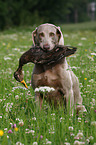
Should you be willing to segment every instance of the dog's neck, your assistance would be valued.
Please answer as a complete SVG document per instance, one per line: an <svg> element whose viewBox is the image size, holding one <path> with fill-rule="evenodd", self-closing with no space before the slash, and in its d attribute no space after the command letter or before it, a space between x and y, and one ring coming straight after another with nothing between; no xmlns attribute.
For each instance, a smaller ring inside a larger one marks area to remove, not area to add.
<svg viewBox="0 0 96 145"><path fill-rule="evenodd" d="M58 66L56 65L60 66L64 65L64 63L66 60L66 58L63 58L53 63L49 64L44 64L42 65L44 70L46 71L47 70L51 69L56 66Z"/></svg>

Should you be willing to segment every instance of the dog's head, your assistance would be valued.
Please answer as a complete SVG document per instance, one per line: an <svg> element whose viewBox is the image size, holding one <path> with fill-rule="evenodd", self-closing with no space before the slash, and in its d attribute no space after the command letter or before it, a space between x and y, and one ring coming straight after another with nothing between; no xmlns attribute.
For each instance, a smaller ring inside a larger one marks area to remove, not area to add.
<svg viewBox="0 0 96 145"><path fill-rule="evenodd" d="M64 45L64 41L62 33L60 29L60 27L56 27L55 25L49 24L43 24L39 26L32 32L32 36L33 44L39 46L43 49L47 51L49 50L49 51L53 49L55 46L56 45Z"/></svg>

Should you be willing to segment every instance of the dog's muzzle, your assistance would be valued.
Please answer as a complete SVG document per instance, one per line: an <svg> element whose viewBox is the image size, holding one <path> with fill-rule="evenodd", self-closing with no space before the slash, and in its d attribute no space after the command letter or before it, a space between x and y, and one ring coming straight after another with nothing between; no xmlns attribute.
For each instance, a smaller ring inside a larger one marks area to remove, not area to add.
<svg viewBox="0 0 96 145"><path fill-rule="evenodd" d="M50 46L48 44L44 44L46 45L43 45L43 49L47 51L48 50L50 50Z"/></svg>

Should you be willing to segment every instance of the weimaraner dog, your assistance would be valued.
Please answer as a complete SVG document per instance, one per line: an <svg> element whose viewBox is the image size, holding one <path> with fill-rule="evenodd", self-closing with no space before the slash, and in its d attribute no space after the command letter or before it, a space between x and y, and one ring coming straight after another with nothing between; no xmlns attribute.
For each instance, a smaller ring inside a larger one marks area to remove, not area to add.
<svg viewBox="0 0 96 145"><path fill-rule="evenodd" d="M82 102L82 98L80 94L78 78L75 75L69 68L66 59L66 57L65 57L61 59L52 64L49 65L45 64L35 64L32 76L32 85L33 89L34 89L41 86L47 86L52 87L56 90L52 93L48 93L46 98L50 103L54 102L55 107L56 106L60 103L64 101L64 105L65 103L67 107L68 106L68 102L70 102L70 106L72 109L74 105L77 110L82 110L83 107ZM61 33L60 27L56 27L55 25L49 24L42 24L34 30L32 34L32 38L34 46L39 46L43 49L49 51L53 49L56 45L64 45L64 41L62 31ZM36 98L40 103L40 108L42 105L43 97L41 93L36 93Z"/></svg>

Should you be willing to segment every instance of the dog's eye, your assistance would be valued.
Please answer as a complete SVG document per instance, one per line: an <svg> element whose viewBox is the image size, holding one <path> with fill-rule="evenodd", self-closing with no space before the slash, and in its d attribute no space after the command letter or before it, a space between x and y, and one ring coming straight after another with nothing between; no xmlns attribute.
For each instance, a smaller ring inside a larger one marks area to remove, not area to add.
<svg viewBox="0 0 96 145"><path fill-rule="evenodd" d="M49 36L53 37L55 35L52 31L51 33L50 31Z"/></svg>
<svg viewBox="0 0 96 145"><path fill-rule="evenodd" d="M44 37L44 33L43 32L39 34L39 37Z"/></svg>

